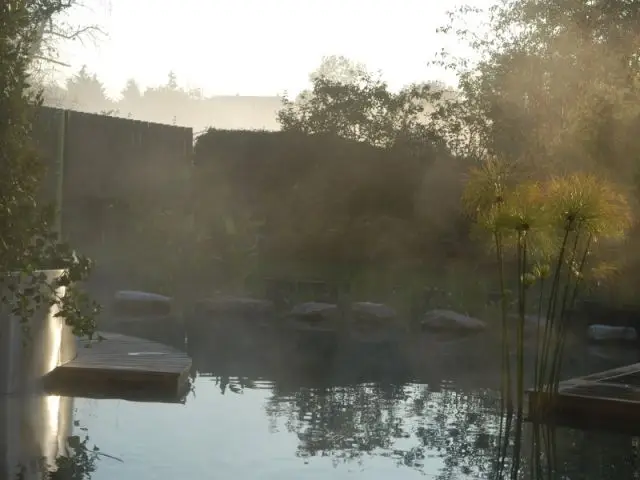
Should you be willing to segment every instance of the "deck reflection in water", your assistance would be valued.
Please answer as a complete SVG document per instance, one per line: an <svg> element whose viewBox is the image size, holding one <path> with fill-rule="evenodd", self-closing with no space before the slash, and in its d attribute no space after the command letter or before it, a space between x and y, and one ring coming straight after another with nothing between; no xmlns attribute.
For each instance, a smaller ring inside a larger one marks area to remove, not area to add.
<svg viewBox="0 0 640 480"><path fill-rule="evenodd" d="M526 423L517 443L514 422L505 434L497 391L481 386L493 384L496 371L469 379L461 370L455 383L442 377L437 370L418 378L399 368L393 371L351 357L350 363L326 352L285 352L277 356L259 349L220 353L206 347L192 353L196 367L194 392L184 405L142 404L124 401L76 399L76 420L85 425L100 448L123 461L102 458L93 479L147 480L156 478L289 479L337 478L398 479L423 478L458 479L546 478L627 479L639 474L637 440L629 436L558 429L543 434ZM549 456L549 449L530 450L535 438L552 439L554 454Z"/></svg>

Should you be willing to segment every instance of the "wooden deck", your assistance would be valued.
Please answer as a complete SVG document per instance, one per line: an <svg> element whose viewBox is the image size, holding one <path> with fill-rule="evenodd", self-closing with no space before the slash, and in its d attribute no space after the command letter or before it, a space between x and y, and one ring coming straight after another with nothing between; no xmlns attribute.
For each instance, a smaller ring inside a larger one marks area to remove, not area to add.
<svg viewBox="0 0 640 480"><path fill-rule="evenodd" d="M564 381L559 384L558 393L553 399L544 394L530 389L527 393L530 420L549 422L580 428L592 428L619 431L636 434L640 434L640 363L626 366Z"/></svg>
<svg viewBox="0 0 640 480"><path fill-rule="evenodd" d="M112 333L101 332L97 340L78 339L77 357L58 367L46 377L45 384L47 391L58 395L93 398L116 398L139 401L180 402L188 392L189 377L192 361L185 353L166 345L139 338Z"/></svg>

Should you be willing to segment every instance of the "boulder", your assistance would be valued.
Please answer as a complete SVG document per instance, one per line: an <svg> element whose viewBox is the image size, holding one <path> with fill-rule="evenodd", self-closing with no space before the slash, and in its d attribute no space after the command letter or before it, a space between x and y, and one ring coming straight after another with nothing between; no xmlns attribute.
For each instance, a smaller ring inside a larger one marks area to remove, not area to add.
<svg viewBox="0 0 640 480"><path fill-rule="evenodd" d="M173 309L172 304L172 298L162 295L148 292L126 290L122 290L115 293L113 301L113 313L119 316L132 317L166 316L171 314Z"/></svg>
<svg viewBox="0 0 640 480"><path fill-rule="evenodd" d="M328 303L318 302L307 302L294 306L290 313L291 316L297 319L316 322L325 321L335 321L339 316L339 310L337 305Z"/></svg>
<svg viewBox="0 0 640 480"><path fill-rule="evenodd" d="M397 315L395 310L387 305L369 302L356 302L351 305L351 312L356 319L367 320L378 320L391 321L395 319Z"/></svg>
<svg viewBox="0 0 640 480"><path fill-rule="evenodd" d="M433 310L426 313L420 324L422 330L441 332L454 332L469 333L482 331L486 329L485 322L475 318L449 310Z"/></svg>
<svg viewBox="0 0 640 480"><path fill-rule="evenodd" d="M224 296L200 300L197 304L197 310L203 313L216 315L218 314L264 315L268 315L274 312L274 305L272 301L244 297Z"/></svg>
<svg viewBox="0 0 640 480"><path fill-rule="evenodd" d="M159 294L149 292L129 290L122 290L116 292L114 298L115 301L131 301L148 302L169 303L173 300L170 297Z"/></svg>

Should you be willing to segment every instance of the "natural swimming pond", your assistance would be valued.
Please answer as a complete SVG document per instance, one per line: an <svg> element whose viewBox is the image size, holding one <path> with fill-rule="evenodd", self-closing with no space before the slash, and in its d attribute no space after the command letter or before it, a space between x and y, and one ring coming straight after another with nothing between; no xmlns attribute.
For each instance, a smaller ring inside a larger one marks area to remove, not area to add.
<svg viewBox="0 0 640 480"><path fill-rule="evenodd" d="M446 479L525 478L617 479L638 478L640 463L638 441L631 436L560 428L543 431L545 449L532 451L531 442L540 432L525 423L520 446L514 440L515 423L511 427L509 443L502 449L499 394L493 389L483 388L484 378L469 379L460 371L461 383L434 375L428 379L395 381L385 373L357 370L354 365L344 367L352 373L343 375L323 357L289 358L290 368L273 368L261 359L225 358L205 363L202 354L191 392L183 404L139 403L117 400L67 399L46 398L42 404L66 409L71 417L69 434L88 438L88 458L93 479L141 480L187 478L200 479L304 479L325 478L400 479L423 478ZM519 458L519 472L515 477L511 471L515 459ZM93 445L99 446L101 454L90 459ZM58 420L66 416L58 412Z"/></svg>

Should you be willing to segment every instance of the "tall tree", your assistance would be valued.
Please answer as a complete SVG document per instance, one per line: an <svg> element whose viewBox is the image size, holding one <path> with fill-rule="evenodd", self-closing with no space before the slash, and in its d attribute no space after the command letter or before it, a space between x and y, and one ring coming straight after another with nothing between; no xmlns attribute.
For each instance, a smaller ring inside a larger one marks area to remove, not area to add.
<svg viewBox="0 0 640 480"><path fill-rule="evenodd" d="M142 113L142 102L143 94L135 79L129 79L126 84L125 87L121 92L121 97L118 103L118 109L127 116L132 117L139 117Z"/></svg>
<svg viewBox="0 0 640 480"><path fill-rule="evenodd" d="M173 70L171 70L168 75L168 79L167 81L166 88L170 90L174 90L174 91L178 89L177 76Z"/></svg>
<svg viewBox="0 0 640 480"><path fill-rule="evenodd" d="M113 109L113 102L107 97L104 86L95 73L90 73L86 66L82 66L78 73L66 80L67 99L66 100L68 105L73 108L86 110L94 112L98 112Z"/></svg>
<svg viewBox="0 0 640 480"><path fill-rule="evenodd" d="M322 64L310 77L312 85L311 89L303 92L294 100L284 97L284 108L277 115L283 130L300 131L309 134L323 133L336 135L343 138L366 142L375 146L390 147L400 142L415 141L423 142L431 138L425 115L426 107L437 95L429 85L425 84L409 86L396 93L392 92L379 75L368 72L362 65L351 62L343 57L328 57L323 59Z"/></svg>
<svg viewBox="0 0 640 480"><path fill-rule="evenodd" d="M463 7L452 15L452 23L444 28L444 32L468 32L467 39L481 60L473 65L449 57L441 58L442 63L456 69L459 75L461 95L442 106L434 117L434 123L460 153L477 157L489 152L539 165L545 163L556 168L601 167L628 177L637 167L628 161L640 152L640 143L633 132L637 128L640 109L640 65L638 59L640 48L640 7L637 2L625 0L603 1L511 0L498 4L488 11L488 28L484 35L466 29L463 22L475 12Z"/></svg>
<svg viewBox="0 0 640 480"><path fill-rule="evenodd" d="M123 101L133 103L137 102L141 99L142 95L141 89L135 79L129 79L126 84L124 89L122 90L121 95Z"/></svg>
<svg viewBox="0 0 640 480"><path fill-rule="evenodd" d="M35 15L32 19L34 28L32 30L29 51L31 75L48 70L51 65L59 65L68 66L58 55L60 45L65 42L72 41L96 40L100 36L104 34L98 25L92 24L76 24L68 20L74 17L69 14L80 8L86 7L86 3L76 0L47 0L46 4L32 0L25 2ZM91 0L91 3L97 3L96 0ZM108 3L109 0L100 0Z"/></svg>
<svg viewBox="0 0 640 480"><path fill-rule="evenodd" d="M344 84L351 84L356 83L368 74L367 70L365 65L359 62L355 62L343 56L334 55L323 57L319 66L315 71L311 73L309 77L312 81L321 78L337 83Z"/></svg>
<svg viewBox="0 0 640 480"><path fill-rule="evenodd" d="M188 116L189 111L192 104L192 99L189 92L179 86L175 72L169 71L166 83L157 87L147 89L143 95L143 109L148 118L152 118L156 121L172 124L178 123Z"/></svg>

